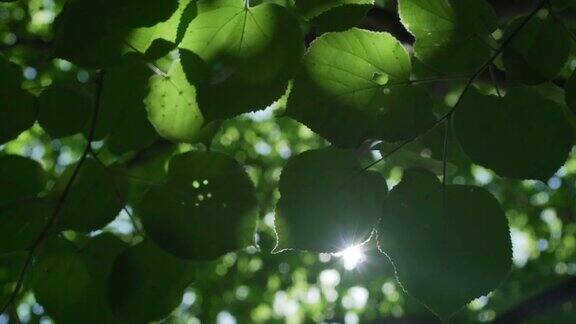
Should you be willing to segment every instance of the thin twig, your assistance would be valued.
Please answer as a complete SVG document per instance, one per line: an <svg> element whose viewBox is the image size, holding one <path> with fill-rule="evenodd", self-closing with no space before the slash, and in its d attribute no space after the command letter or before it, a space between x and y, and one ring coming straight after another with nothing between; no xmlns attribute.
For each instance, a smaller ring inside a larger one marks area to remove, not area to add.
<svg viewBox="0 0 576 324"><path fill-rule="evenodd" d="M4 313L10 305L12 305L17 297L23 285L25 276L35 254L37 250L48 236L53 226L56 224L59 212L61 211L82 166L91 150L91 143L94 138L100 106L102 85L105 71L103 69L100 73L97 84L98 84L98 93L96 98L86 146L71 176L59 198L50 218L38 236L27 250L27 257L21 270L15 287L9 298L1 310L0 314Z"/></svg>
<svg viewBox="0 0 576 324"><path fill-rule="evenodd" d="M463 97L477 78L481 75L484 70L492 64L515 37L548 1L544 0L539 3L539 4L521 23L508 37L486 62L479 67L470 77L466 83L456 102L451 109L431 126L428 131L412 139L404 142L394 149L387 155L379 159L363 169L367 169L377 164L403 147L421 137L440 123L445 121L449 121L459 105Z"/></svg>

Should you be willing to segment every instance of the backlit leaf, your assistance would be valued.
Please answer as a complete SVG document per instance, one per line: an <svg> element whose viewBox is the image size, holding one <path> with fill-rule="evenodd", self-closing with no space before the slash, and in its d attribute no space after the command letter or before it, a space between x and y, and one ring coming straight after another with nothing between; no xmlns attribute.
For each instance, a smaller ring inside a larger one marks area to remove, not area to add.
<svg viewBox="0 0 576 324"><path fill-rule="evenodd" d="M368 239L382 212L382 207L387 191L386 181L381 175L373 171L363 171L353 151L330 148L305 152L292 158L283 169L279 185L279 189L281 197L276 207L275 229L277 236L277 242L274 253L289 249L306 250L316 252L337 252L362 243Z"/></svg>
<svg viewBox="0 0 576 324"><path fill-rule="evenodd" d="M244 0L206 0L198 2L199 16L192 21L180 46L199 55L210 67L210 82L199 89L199 98L200 108L207 120L224 119L246 112L265 108L283 95L303 51L303 37L297 20L288 9L273 3L265 3L252 7L247 7Z"/></svg>
<svg viewBox="0 0 576 324"><path fill-rule="evenodd" d="M412 169L405 172L402 182L393 189L386 200L384 211L378 230L378 246L391 260L395 267L397 278L408 293L422 302L439 317L446 320L473 299L487 294L498 287L504 281L511 267L512 251L508 222L497 200L485 190L478 187L458 185L447 185L444 192L441 184L435 175L423 170Z"/></svg>
<svg viewBox="0 0 576 324"><path fill-rule="evenodd" d="M297 75L288 101L287 114L303 123L336 145L344 147L357 147L366 139L386 139L392 141L410 138L417 135L427 128L435 119L431 110L432 103L425 89L408 84L411 67L410 60L406 51L396 39L387 33L379 33L357 29L352 29L345 32L325 34L314 41L305 56L302 68Z"/></svg>
<svg viewBox="0 0 576 324"><path fill-rule="evenodd" d="M204 123L204 118L198 107L197 100L197 88L187 80L180 62L176 60L167 75L155 75L150 78L149 85L150 90L145 100L146 108L148 112L148 118L160 136L175 142L187 142L192 143L196 141L201 128Z"/></svg>
<svg viewBox="0 0 576 324"><path fill-rule="evenodd" d="M399 0L399 13L402 24L417 38L414 47L415 56L434 69L447 73L461 73L472 72L490 58L490 49L488 41L488 37L497 27L495 14L489 4L483 0Z"/></svg>

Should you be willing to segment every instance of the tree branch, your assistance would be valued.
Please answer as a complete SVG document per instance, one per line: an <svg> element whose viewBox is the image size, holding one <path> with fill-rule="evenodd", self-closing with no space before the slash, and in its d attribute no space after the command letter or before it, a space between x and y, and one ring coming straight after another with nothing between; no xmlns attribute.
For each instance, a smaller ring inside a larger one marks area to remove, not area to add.
<svg viewBox="0 0 576 324"><path fill-rule="evenodd" d="M71 190L73 184L79 173L82 166L91 150L91 142L93 141L100 107L101 93L104 75L104 71L101 71L98 79L98 93L95 102L86 146L72 174L63 191L59 197L51 216L42 230L36 239L27 250L27 257L21 270L15 287L6 303L1 309L0 314L3 314L15 301L23 285L25 277L34 256L38 249L49 235L52 228L57 222L58 214L62 209L67 198Z"/></svg>

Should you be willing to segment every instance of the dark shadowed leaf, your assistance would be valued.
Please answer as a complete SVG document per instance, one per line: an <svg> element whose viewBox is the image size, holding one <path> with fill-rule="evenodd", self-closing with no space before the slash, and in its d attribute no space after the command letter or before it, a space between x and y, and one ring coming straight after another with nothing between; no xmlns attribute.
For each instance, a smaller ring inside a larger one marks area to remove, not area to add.
<svg viewBox="0 0 576 324"><path fill-rule="evenodd" d="M4 95L8 94L12 91L19 89L21 84L23 80L23 76L22 69L16 64L11 62L6 58L0 54L0 71L2 71L2 74L0 74L0 92Z"/></svg>
<svg viewBox="0 0 576 324"><path fill-rule="evenodd" d="M242 167L233 159L221 153L190 152L173 157L170 163L167 183L162 186L152 187L143 200L138 210L146 231L154 242L167 251L179 257L198 260L214 259L226 254L254 244L254 238L258 209L254 185Z"/></svg>
<svg viewBox="0 0 576 324"><path fill-rule="evenodd" d="M86 128L91 116L92 108L92 103L89 97L72 87L62 86L55 85L48 88L42 92L38 99L38 121L41 127L53 138L59 138L73 135L82 131Z"/></svg>
<svg viewBox="0 0 576 324"><path fill-rule="evenodd" d="M13 253L4 254L0 253L0 305L4 306L9 299L19 277L27 256L27 252L17 252Z"/></svg>
<svg viewBox="0 0 576 324"><path fill-rule="evenodd" d="M562 109L558 104L545 98L530 88L521 87L512 89L501 99L495 96L486 96L481 94L473 88L469 89L462 99L460 104L455 113L453 123L457 136L463 149L473 162L493 170L501 176L519 179L537 179L545 181L564 164L574 143L573 130Z"/></svg>
<svg viewBox="0 0 576 324"><path fill-rule="evenodd" d="M118 63L126 49L130 47L127 40L132 29L140 27L151 27L162 21L169 19L178 7L178 0L157 1L153 0L126 0L122 1L110 0L101 0L87 1L68 1L54 24L55 29L54 42L54 52L57 57L63 58L82 66L95 68L112 65Z"/></svg>
<svg viewBox="0 0 576 324"><path fill-rule="evenodd" d="M299 13L314 24L320 31L343 31L358 24L364 17L366 13L374 4L374 0L322 0L318 1L298 0L295 3Z"/></svg>
<svg viewBox="0 0 576 324"><path fill-rule="evenodd" d="M2 96L2 100L0 100L0 115L2 116L0 119L0 145L16 138L18 135L32 126L36 120L37 110L35 98L27 92L19 89L15 89L5 94L1 92Z"/></svg>
<svg viewBox="0 0 576 324"><path fill-rule="evenodd" d="M156 132L147 117L144 101L148 93L148 81L153 72L142 62L135 59L123 64L106 70L102 91L102 96L98 124L99 135L109 134L107 141L110 151L117 153L122 153L147 147L157 138Z"/></svg>
<svg viewBox="0 0 576 324"><path fill-rule="evenodd" d="M15 155L4 155L0 157L0 206L12 202L19 201L35 197L40 191L44 189L46 181L46 175L41 165L36 161L23 157Z"/></svg>
<svg viewBox="0 0 576 324"><path fill-rule="evenodd" d="M128 249L119 256L114 263L109 282L109 291L110 305L115 315L125 323L145 323L163 318L169 315L172 310L181 303L183 293L185 288L191 283L195 276L195 268L193 263L179 259L161 250L149 241L144 241Z"/></svg>
<svg viewBox="0 0 576 324"><path fill-rule="evenodd" d="M113 315L109 306L108 282L113 263L118 255L127 248L126 244L119 239L110 234L103 234L90 239L80 248L76 247L70 242L63 239L56 239L50 242L42 253L34 270L34 292L37 300L54 320L64 323L120 323Z"/></svg>
<svg viewBox="0 0 576 324"><path fill-rule="evenodd" d="M20 202L0 207L0 254L27 250L32 246L39 236L53 212L54 204L49 201L41 199L34 199Z"/></svg>
<svg viewBox="0 0 576 324"><path fill-rule="evenodd" d="M180 47L196 53L209 65L211 74L210 82L199 88L199 98L200 108L207 120L224 119L246 112L262 109L271 104L285 93L288 81L292 76L301 56L304 47L302 34L297 20L288 9L273 3L265 3L252 7L246 7L246 2L242 0L221 0L213 1L206 0L198 2L199 14L190 25Z"/></svg>
<svg viewBox="0 0 576 324"><path fill-rule="evenodd" d="M511 267L512 251L508 222L497 200L487 191L479 187L455 185L447 185L444 192L441 184L435 175L424 170L412 169L405 172L402 182L393 189L386 200L384 211L378 230L378 244L381 251L387 254L395 266L397 277L405 290L423 303L438 316L445 320L473 299L487 294L499 286L506 277Z"/></svg>
<svg viewBox="0 0 576 324"><path fill-rule="evenodd" d="M571 45L570 37L563 27L559 24L551 17L544 19L533 17L513 39L509 45L504 48L503 55L503 60L507 76L511 81L520 82L527 84L538 84L555 78L567 61L570 53ZM506 38L513 31L517 29L519 25L525 18L521 17L511 23L505 36Z"/></svg>
<svg viewBox="0 0 576 324"><path fill-rule="evenodd" d="M281 197L276 207L275 229L277 236L277 242L274 253L289 249L306 250L316 252L337 252L362 243L369 237L381 214L383 204L387 191L386 180L376 172L362 170L360 164L352 151L329 148L305 152L291 159L285 167L280 178L279 189Z"/></svg>
<svg viewBox="0 0 576 324"><path fill-rule="evenodd" d="M565 99L566 103L570 109L575 115L576 113L576 72L573 72L571 76L565 84L564 86L565 94Z"/></svg>
<svg viewBox="0 0 576 324"><path fill-rule="evenodd" d="M105 167L98 162L92 159L87 159L82 166L80 171L71 188L68 196L58 216L58 225L60 229L73 230L84 232L89 232L99 229L114 219L125 205L127 186L126 178L119 174L119 171L111 167ZM56 194L62 191L67 182L76 165L72 165L65 172L54 191Z"/></svg>

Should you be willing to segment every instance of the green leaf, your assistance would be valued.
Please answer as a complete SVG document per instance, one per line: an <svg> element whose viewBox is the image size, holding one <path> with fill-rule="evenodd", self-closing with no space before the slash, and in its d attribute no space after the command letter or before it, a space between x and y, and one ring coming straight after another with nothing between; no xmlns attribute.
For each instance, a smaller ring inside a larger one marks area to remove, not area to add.
<svg viewBox="0 0 576 324"><path fill-rule="evenodd" d="M228 118L242 113L265 108L283 95L303 52L303 38L298 21L285 7L270 3L265 3L252 7L246 7L244 0L223 0L209 1L205 0L198 3L200 15L192 21L180 46L199 55L210 66L210 81L199 88L199 100L201 110L208 121Z"/></svg>
<svg viewBox="0 0 576 324"><path fill-rule="evenodd" d="M490 58L490 48L488 44L488 37L497 28L497 22L495 14L489 4L483 0L399 0L399 13L402 23L410 33L414 35L416 39L414 50L416 57L429 66L442 72L453 74L471 72L475 70Z"/></svg>
<svg viewBox="0 0 576 324"><path fill-rule="evenodd" d="M125 323L145 323L163 318L169 315L171 311L181 303L184 290L195 277L195 268L193 263L184 261L164 252L149 241L145 241L130 248L124 252L116 259L110 277L109 285L110 293L110 305L115 315Z"/></svg>
<svg viewBox="0 0 576 324"><path fill-rule="evenodd" d="M145 229L151 239L165 250L181 258L200 260L210 260L254 244L254 237L258 212L258 206L254 185L242 167L233 159L221 153L188 152L173 157L170 162L167 182L162 186L152 187L145 196L138 210Z"/></svg>
<svg viewBox="0 0 576 324"><path fill-rule="evenodd" d="M146 53L148 57L157 58L167 54L170 50L174 49L177 45L183 39L185 31L189 24L197 16L196 0L179 0L178 8L168 20L159 23L151 27L143 27L131 31L126 41L134 49L141 53ZM161 50L158 52L154 51Z"/></svg>
<svg viewBox="0 0 576 324"><path fill-rule="evenodd" d="M503 61L506 71L507 78L513 81L528 84L538 84L553 79L558 75L568 59L571 48L571 42L570 37L563 27L556 22L551 16L545 19L534 17L523 27L522 31L515 35L510 44L504 48L503 55ZM519 27L520 23L526 18L521 17L511 23L504 37L506 37Z"/></svg>
<svg viewBox="0 0 576 324"><path fill-rule="evenodd" d="M149 27L170 18L178 6L178 0L157 1L153 0L126 0L122 1L110 0L104 0L86 1L68 1L54 23L54 52L55 56L66 59L76 64L90 68L96 68L113 65L119 62L128 45L126 41L132 29L140 27Z"/></svg>
<svg viewBox="0 0 576 324"><path fill-rule="evenodd" d="M500 99L495 96L484 96L472 88L465 93L455 114L453 119L455 131L465 153L471 158L473 162L493 170L501 176L519 179L535 179L546 181L565 162L574 143L573 136L573 130L560 106L554 102L546 99L532 89L524 87L510 89L504 98Z"/></svg>
<svg viewBox="0 0 576 324"><path fill-rule="evenodd" d="M160 136L175 142L183 142L194 143L198 138L199 133L204 122L204 118L198 107L196 95L197 91L196 87L188 82L180 61L175 61L166 76L162 75L155 75L150 78L149 84L150 90L145 100L146 108L148 112L148 118Z"/></svg>
<svg viewBox="0 0 576 324"><path fill-rule="evenodd" d="M576 71L572 73L572 74L565 84L564 86L565 94L565 99L566 103L572 112L572 113L576 114Z"/></svg>
<svg viewBox="0 0 576 324"><path fill-rule="evenodd" d="M377 172L363 170L352 151L328 148L319 150L307 151L291 159L284 168L279 183L280 199L276 207L275 229L277 234L277 243L273 252L279 252L289 249L306 250L316 252L337 252L364 242L369 238L381 214L384 199L387 193L386 180Z"/></svg>
<svg viewBox="0 0 576 324"><path fill-rule="evenodd" d="M310 21L322 31L342 31L357 25L364 17L366 13L374 4L374 0L322 0L318 1L298 0L295 3L299 13Z"/></svg>
<svg viewBox="0 0 576 324"><path fill-rule="evenodd" d="M85 130L92 114L92 104L91 99L72 87L54 85L48 88L42 92L38 99L39 106L38 121L41 127L53 138L60 138L70 136Z"/></svg>
<svg viewBox="0 0 576 324"><path fill-rule="evenodd" d="M23 267L27 257L27 252L16 252L18 253L0 254L0 305L4 306L9 299L15 287L21 272L22 267Z"/></svg>
<svg viewBox="0 0 576 324"><path fill-rule="evenodd" d="M23 157L15 155L2 155L0 158L0 206L13 202L36 197L39 192L44 189L47 179L44 171L41 165L36 161Z"/></svg>
<svg viewBox="0 0 576 324"><path fill-rule="evenodd" d="M39 199L35 199L30 201L24 201L13 204L0 207L0 255L2 254L20 251L26 251L31 247L40 235L48 220L52 215L54 206L50 201Z"/></svg>
<svg viewBox="0 0 576 324"><path fill-rule="evenodd" d="M479 187L456 185L447 185L444 190L436 176L424 170L411 169L405 172L402 182L391 191L385 203L384 212L378 230L378 246L393 262L398 279L406 291L424 304L439 317L446 320L466 304L476 298L487 294L499 286L505 279L511 267L512 251L508 222L497 200L487 191Z"/></svg>
<svg viewBox="0 0 576 324"><path fill-rule="evenodd" d="M62 239L56 239L48 243L46 248L41 254L37 264L34 269L34 293L37 300L54 320L64 323L120 323L113 315L109 306L108 293L108 280L115 258L128 247L124 242L110 234L103 234L92 238L81 248L77 248L69 241Z"/></svg>
<svg viewBox="0 0 576 324"><path fill-rule="evenodd" d="M111 152L118 154L133 150L141 149L150 145L157 139L157 135L147 116L144 100L148 93L148 81L153 72L144 63L134 59L123 64L107 69L102 87L100 110L97 126L98 135L108 134L107 143Z"/></svg>
<svg viewBox="0 0 576 324"><path fill-rule="evenodd" d="M352 29L345 32L325 34L315 40L305 55L302 68L296 77L288 100L287 115L303 123L336 145L344 147L358 147L364 140L371 139L401 140L413 137L425 130L435 119L431 109L432 105L431 99L423 88L408 84L411 66L409 57L402 45L389 34L356 29Z"/></svg>
<svg viewBox="0 0 576 324"><path fill-rule="evenodd" d="M83 164L76 179L72 185L67 198L58 216L58 225L61 230L73 230L83 232L90 232L99 229L114 219L125 205L127 186L126 178L117 174L118 172L114 167L105 167L98 162L92 159L87 159ZM69 180L69 178L76 165L72 165L61 178L53 193L59 194Z"/></svg>
<svg viewBox="0 0 576 324"><path fill-rule="evenodd" d="M35 98L26 91L21 90L21 84L23 80L23 74L20 67L2 56L0 56L0 85L0 117L0 145L14 139L21 133L32 126L36 119L37 109L35 105Z"/></svg>
<svg viewBox="0 0 576 324"><path fill-rule="evenodd" d="M13 140L30 127L32 127L36 119L37 109L34 97L27 92L19 89L16 89L5 94L2 94L2 100L0 100L0 114L3 118L0 118L0 144Z"/></svg>

